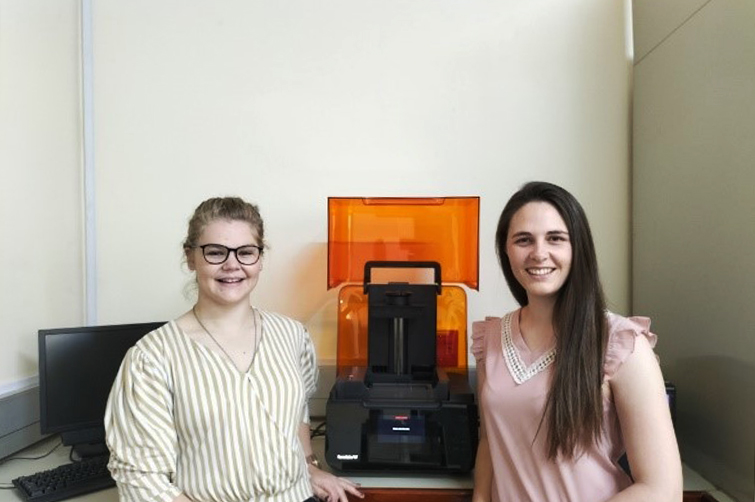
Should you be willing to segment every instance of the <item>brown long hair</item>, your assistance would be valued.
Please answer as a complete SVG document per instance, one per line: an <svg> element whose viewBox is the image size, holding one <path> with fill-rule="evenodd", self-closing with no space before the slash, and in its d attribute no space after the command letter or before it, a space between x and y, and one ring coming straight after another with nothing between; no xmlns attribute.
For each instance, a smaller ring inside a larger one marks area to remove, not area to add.
<svg viewBox="0 0 755 502"><path fill-rule="evenodd" d="M496 235L496 249L501 267L512 294L522 307L528 304L527 293L514 276L506 251L506 245L511 219L520 208L530 202L547 202L556 209L566 224L572 247L572 261L569 276L558 293L553 316L557 355L555 360L551 387L547 397L543 418L547 426L547 448L549 458L555 459L559 454L570 459L599 441L601 432L603 413L601 386L603 374L602 369L607 338L605 312L605 301L599 277L595 249L588 221L581 205L568 191L556 185L545 182L529 182L513 195L504 208L499 219Z"/></svg>

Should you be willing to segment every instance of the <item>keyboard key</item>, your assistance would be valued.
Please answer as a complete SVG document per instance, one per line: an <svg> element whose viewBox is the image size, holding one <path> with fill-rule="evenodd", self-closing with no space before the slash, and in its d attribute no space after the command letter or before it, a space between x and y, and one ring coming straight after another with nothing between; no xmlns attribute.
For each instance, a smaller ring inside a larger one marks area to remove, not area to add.
<svg viewBox="0 0 755 502"><path fill-rule="evenodd" d="M87 458L80 461L62 465L53 469L40 472L26 476L22 476L13 480L13 484L28 502L54 502L91 492L111 487L116 485L107 468L108 455L97 457Z"/></svg>

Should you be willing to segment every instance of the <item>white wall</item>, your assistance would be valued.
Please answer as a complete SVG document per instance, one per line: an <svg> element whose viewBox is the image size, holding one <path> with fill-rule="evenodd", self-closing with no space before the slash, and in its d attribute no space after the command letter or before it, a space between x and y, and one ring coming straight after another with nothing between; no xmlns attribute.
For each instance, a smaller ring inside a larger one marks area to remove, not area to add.
<svg viewBox="0 0 755 502"><path fill-rule="evenodd" d="M180 293L188 277L180 268L180 246L190 212L204 197L235 193L260 204L272 248L266 258L264 276L253 297L254 303L298 317L310 327L322 360L335 359L335 291L326 292L326 200L328 196L401 196L481 195L480 292L469 292L470 320L513 308L493 252L494 227L505 200L526 180L545 179L568 186L583 201L595 227L606 286L613 308L625 312L629 305L629 107L631 64L627 49L624 1L589 0L483 1L371 1L208 2L102 1L95 2L95 82L98 202L99 318L104 323L174 318L191 305Z"/></svg>
<svg viewBox="0 0 755 502"><path fill-rule="evenodd" d="M3 346L0 352L0 394L25 383L37 372L37 330L44 327L57 327L81 324L84 318L83 305L80 152L81 144L79 102L79 13L77 0L0 0L0 262L2 266L0 290L0 331Z"/></svg>
<svg viewBox="0 0 755 502"><path fill-rule="evenodd" d="M564 185L582 200L593 223L607 292L613 308L622 313L629 310L629 115L631 64L625 0L387 1L352 0L309 2L101 0L94 2L94 80L97 237L97 319L100 324L170 319L191 305L181 292L190 277L182 270L180 244L190 212L204 197L236 193L261 204L271 246L254 303L298 317L310 327L323 361L335 359L335 291L326 292L326 200L327 196L481 195L480 292L469 291L469 321L515 307L497 266L493 248L494 227L505 200L526 180L545 179ZM84 322L83 250L78 37L78 1L0 0L2 104L2 259L7 271L2 282L2 330L11 350L0 351L1 384L35 374L36 329ZM43 241L57 247L26 247ZM7 238L26 246L6 247ZM34 202L33 216L21 209Z"/></svg>
<svg viewBox="0 0 755 502"><path fill-rule="evenodd" d="M634 72L634 308L653 317L666 378L676 382L678 395L678 433L684 462L740 501L755 498L755 305L755 262L752 251L755 247L755 42L755 3L749 0L673 1L635 0L636 65Z"/></svg>

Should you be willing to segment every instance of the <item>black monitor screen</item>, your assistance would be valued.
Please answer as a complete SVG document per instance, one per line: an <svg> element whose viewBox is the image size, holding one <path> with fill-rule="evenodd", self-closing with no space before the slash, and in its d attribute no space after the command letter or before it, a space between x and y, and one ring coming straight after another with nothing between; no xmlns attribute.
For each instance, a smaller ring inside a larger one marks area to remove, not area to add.
<svg viewBox="0 0 755 502"><path fill-rule="evenodd" d="M142 336L164 324L164 322L39 330L40 421L42 434L60 433L65 444L76 446L91 444L100 450L104 444L104 428L103 421L105 409L110 390L125 354ZM80 448L79 454L86 455L85 448Z"/></svg>

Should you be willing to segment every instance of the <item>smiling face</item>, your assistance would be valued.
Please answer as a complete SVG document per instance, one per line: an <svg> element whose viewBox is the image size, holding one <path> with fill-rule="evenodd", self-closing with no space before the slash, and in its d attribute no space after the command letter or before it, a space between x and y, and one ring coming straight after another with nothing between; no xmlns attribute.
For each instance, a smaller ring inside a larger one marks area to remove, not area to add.
<svg viewBox="0 0 755 502"><path fill-rule="evenodd" d="M567 227L559 212L550 203L537 201L525 204L513 215L509 227L506 244L506 253L514 276L524 289L530 302L536 299L550 299L555 301L557 294L568 278L572 261L572 247Z"/></svg>
<svg viewBox="0 0 755 502"><path fill-rule="evenodd" d="M222 264L210 264L204 259L201 248L196 247L186 250L187 263L190 270L195 271L199 294L199 302L210 302L219 305L232 305L242 302L248 303L250 294L256 286L262 266L262 258L253 265L242 265L238 261L235 253L231 252ZM231 248L236 248L248 245L259 245L258 239L249 223L237 220L216 219L206 225L197 240L197 246L209 244L218 244Z"/></svg>

